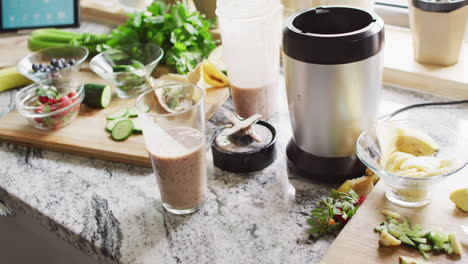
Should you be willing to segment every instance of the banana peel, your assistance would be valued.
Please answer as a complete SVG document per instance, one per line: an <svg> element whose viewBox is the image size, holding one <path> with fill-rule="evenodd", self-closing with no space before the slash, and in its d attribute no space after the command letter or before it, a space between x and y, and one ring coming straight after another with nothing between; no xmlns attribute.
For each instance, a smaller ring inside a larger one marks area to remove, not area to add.
<svg viewBox="0 0 468 264"><path fill-rule="evenodd" d="M16 67L14 65L13 67L3 68L5 69L0 69L0 92L1 92L14 88L31 84L33 83L33 81L27 78L18 72Z"/></svg>
<svg viewBox="0 0 468 264"><path fill-rule="evenodd" d="M203 60L202 65L203 78L205 82L213 87L218 88L225 87L229 85L229 81L227 77L220 71L208 60Z"/></svg>
<svg viewBox="0 0 468 264"><path fill-rule="evenodd" d="M374 185L372 176L364 176L362 177L345 181L337 190L339 192L348 192L352 189L353 190L360 196L366 196L372 189Z"/></svg>

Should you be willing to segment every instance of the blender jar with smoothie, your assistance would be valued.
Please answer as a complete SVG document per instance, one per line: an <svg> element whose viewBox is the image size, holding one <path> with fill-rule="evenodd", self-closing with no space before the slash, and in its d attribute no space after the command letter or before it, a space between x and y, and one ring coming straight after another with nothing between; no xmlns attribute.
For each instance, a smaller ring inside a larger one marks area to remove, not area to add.
<svg viewBox="0 0 468 264"><path fill-rule="evenodd" d="M266 119L270 118L277 110L277 101L280 61L279 63L281 31L281 19L283 7L279 0L261 0L257 1L245 0L218 0L216 12L218 17L225 60L232 96L237 114L244 119L255 114L259 114Z"/></svg>

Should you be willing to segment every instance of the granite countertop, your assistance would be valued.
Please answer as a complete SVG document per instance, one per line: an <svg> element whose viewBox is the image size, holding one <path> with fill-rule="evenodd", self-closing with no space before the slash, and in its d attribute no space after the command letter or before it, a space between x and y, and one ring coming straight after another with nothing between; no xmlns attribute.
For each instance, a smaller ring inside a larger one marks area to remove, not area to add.
<svg viewBox="0 0 468 264"><path fill-rule="evenodd" d="M278 130L277 159L272 165L260 172L245 174L228 173L209 166L208 194L206 202L199 212L185 216L176 216L166 212L162 207L155 178L150 168L83 157L10 144L0 143L0 197L16 211L24 213L38 221L49 230L75 247L105 263L317 263L334 239L331 235L315 241L308 238L305 220L311 208L335 186L322 184L295 175L287 168L285 147L292 134L284 96L280 113L270 120ZM384 86L381 96L380 115L408 104L444 99ZM13 99L17 90L0 93L0 117L15 109ZM215 128L226 121L219 111L207 125L207 136L211 135ZM452 111L457 111L463 114L468 113L468 107L451 107ZM230 99L222 108L233 109Z"/></svg>
<svg viewBox="0 0 468 264"><path fill-rule="evenodd" d="M309 239L305 220L312 207L335 186L323 184L295 175L287 168L285 148L291 134L283 84L281 100L281 112L270 121L278 130L277 159L272 165L260 172L245 174L236 174L224 172L209 165L208 193L206 202L198 212L185 216L175 216L165 211L162 206L155 178L151 168L137 166L4 143L0 143L0 199L16 211L27 215L68 243L104 263L318 263L335 237L331 235L317 240ZM383 114L409 104L446 99L389 87L383 87L379 114ZM14 110L14 96L17 90L0 93L0 117ZM226 121L219 111L207 125L207 137L211 135L215 128ZM449 116L468 116L468 107L447 107L458 114ZM230 100L222 107L233 110L233 106ZM437 110L424 110L423 115L434 114ZM85 25L82 30L102 31Z"/></svg>

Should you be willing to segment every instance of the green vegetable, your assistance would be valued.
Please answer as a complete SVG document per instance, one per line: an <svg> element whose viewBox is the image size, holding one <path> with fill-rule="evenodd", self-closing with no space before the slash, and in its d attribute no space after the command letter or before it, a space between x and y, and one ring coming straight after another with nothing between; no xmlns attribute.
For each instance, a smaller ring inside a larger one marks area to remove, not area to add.
<svg viewBox="0 0 468 264"><path fill-rule="evenodd" d="M402 236L398 238L404 245L415 248L417 247L415 243L408 237L405 235Z"/></svg>
<svg viewBox="0 0 468 264"><path fill-rule="evenodd" d="M122 108L107 116L107 120L111 120L124 117L126 116L128 112L128 108Z"/></svg>
<svg viewBox="0 0 468 264"><path fill-rule="evenodd" d="M136 107L131 107L133 108L130 108L128 112L130 118L131 117L138 117L138 111Z"/></svg>
<svg viewBox="0 0 468 264"><path fill-rule="evenodd" d="M113 72L130 72L136 70L136 68L130 65L117 65L112 67Z"/></svg>
<svg viewBox="0 0 468 264"><path fill-rule="evenodd" d="M309 233L312 237L317 238L329 233L333 232L344 226L355 213L362 202L364 201L365 197L360 197L352 190L346 193L339 192L333 189L329 197L323 197L315 209L311 210L311 218L309 218L305 221L311 226Z"/></svg>
<svg viewBox="0 0 468 264"><path fill-rule="evenodd" d="M402 244L409 247L418 249L425 258L429 258L426 252L432 251L437 252L444 252L447 254L459 254L459 244L455 240L455 244L451 234L442 231L438 229L429 230L425 229L418 224L411 225L409 218L405 217L401 223L398 220L391 217L385 217L388 222L382 222L380 225L376 226L374 230L381 233L388 230L391 235L398 238Z"/></svg>
<svg viewBox="0 0 468 264"><path fill-rule="evenodd" d="M128 120L128 118L126 117L123 117L115 119L111 120L108 120L106 125L106 129L111 132L112 132L112 131L114 127L117 123L118 122L122 120Z"/></svg>
<svg viewBox="0 0 468 264"><path fill-rule="evenodd" d="M189 12L186 3L166 4L162 1L156 1L147 7L147 12L138 12L129 16L130 17L125 24L119 26L111 32L111 38L106 43L106 45L100 45L98 49L103 50L110 48L115 48L123 45L137 43L151 43L161 47L164 51L163 63L171 67L175 67L178 73L184 74L197 65L202 59L207 58L216 45L209 30L216 25L214 20L205 19L204 15L197 12Z"/></svg>
<svg viewBox="0 0 468 264"><path fill-rule="evenodd" d="M441 231L434 230L430 232L427 237L434 245L441 246L446 242L448 242L450 241L450 237L448 233L445 233Z"/></svg>
<svg viewBox="0 0 468 264"><path fill-rule="evenodd" d="M142 127L140 122L139 119L132 119L131 122L132 120L133 128L133 133L137 134L141 134L142 132Z"/></svg>
<svg viewBox="0 0 468 264"><path fill-rule="evenodd" d="M150 111L150 106L142 102L141 101L138 105L138 109L143 112L147 112L146 113Z"/></svg>
<svg viewBox="0 0 468 264"><path fill-rule="evenodd" d="M120 141L121 141L127 138L132 134L133 124L130 120L126 119L125 120L121 120L116 123L112 129L111 137L115 140Z"/></svg>
<svg viewBox="0 0 468 264"><path fill-rule="evenodd" d="M96 53L97 45L102 44L109 40L111 38L107 35L103 34L80 33L70 32L68 31L50 28L36 30L32 33L28 41L28 48L32 51L34 51L49 47L61 46L66 45L81 45L87 47L90 53Z"/></svg>
<svg viewBox="0 0 468 264"><path fill-rule="evenodd" d="M85 91L85 97L83 101L84 104L89 107L96 108L105 108L110 104L112 97L112 89L109 85L101 84L85 84L83 87Z"/></svg>

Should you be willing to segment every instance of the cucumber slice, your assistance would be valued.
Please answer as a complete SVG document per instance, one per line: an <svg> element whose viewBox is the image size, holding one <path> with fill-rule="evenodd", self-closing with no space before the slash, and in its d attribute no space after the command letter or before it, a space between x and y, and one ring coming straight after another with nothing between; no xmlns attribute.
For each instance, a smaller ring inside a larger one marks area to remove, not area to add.
<svg viewBox="0 0 468 264"><path fill-rule="evenodd" d="M141 134L142 132L142 128L141 123L139 119L132 119L131 122L132 120L133 128L133 133L137 134Z"/></svg>
<svg viewBox="0 0 468 264"><path fill-rule="evenodd" d="M418 250L421 251L430 251L432 250L432 246L428 244L419 244L418 246Z"/></svg>
<svg viewBox="0 0 468 264"><path fill-rule="evenodd" d="M116 123L113 128L112 131L111 135L113 139L117 141L121 141L129 137L132 133L133 125L131 121L127 119L123 120L121 120Z"/></svg>
<svg viewBox="0 0 468 264"><path fill-rule="evenodd" d="M414 248L416 248L417 247L415 243L409 238L405 235L402 236L398 238L401 242L407 246Z"/></svg>
<svg viewBox="0 0 468 264"><path fill-rule="evenodd" d="M128 113L129 117L138 117L138 111L136 107L133 107L129 109Z"/></svg>
<svg viewBox="0 0 468 264"><path fill-rule="evenodd" d="M128 108L124 108L120 109L113 113L107 116L107 120L111 120L123 117L127 115L128 113Z"/></svg>
<svg viewBox="0 0 468 264"><path fill-rule="evenodd" d="M408 236L411 240L419 244L427 244L427 238L423 238L413 237Z"/></svg>
<svg viewBox="0 0 468 264"><path fill-rule="evenodd" d="M128 117L123 117L121 118L114 119L112 120L108 120L106 125L106 129L110 132L111 132L116 123L122 120L126 120L127 118Z"/></svg>
<svg viewBox="0 0 468 264"><path fill-rule="evenodd" d="M112 67L113 72L130 72L136 70L136 68L131 65L117 65Z"/></svg>
<svg viewBox="0 0 468 264"><path fill-rule="evenodd" d="M89 107L94 108L105 108L110 104L112 97L112 89L110 85L88 83L90 84L86 84L82 87L85 89L85 97L83 101L84 104Z"/></svg>
<svg viewBox="0 0 468 264"><path fill-rule="evenodd" d="M137 60L132 60L132 62L131 66L132 66L136 69L143 68L144 66L144 64Z"/></svg>
<svg viewBox="0 0 468 264"><path fill-rule="evenodd" d="M142 102L141 101L138 105L139 110L147 113L148 112L150 111L150 106Z"/></svg>
<svg viewBox="0 0 468 264"><path fill-rule="evenodd" d="M436 230L432 230L427 236L427 237L434 245L441 246L446 242L449 242L450 238L449 234L441 231Z"/></svg>

